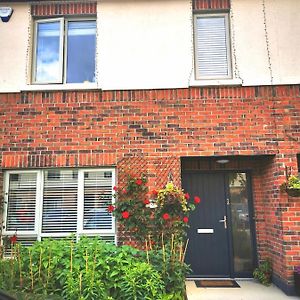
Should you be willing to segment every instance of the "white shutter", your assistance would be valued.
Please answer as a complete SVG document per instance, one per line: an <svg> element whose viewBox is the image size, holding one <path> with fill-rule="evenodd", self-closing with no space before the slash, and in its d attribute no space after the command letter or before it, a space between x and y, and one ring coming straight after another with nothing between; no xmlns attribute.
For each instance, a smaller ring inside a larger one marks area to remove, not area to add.
<svg viewBox="0 0 300 300"><path fill-rule="evenodd" d="M37 182L37 173L9 173L8 203L7 205L6 220L6 224L5 231L19 232L26 231L33 232L35 229L35 214L36 204Z"/></svg>
<svg viewBox="0 0 300 300"><path fill-rule="evenodd" d="M83 219L83 230L113 230L113 221L112 214L107 212L107 208L112 202L112 171L96 170L98 171L88 171L84 172L84 200L83 208L84 206Z"/></svg>
<svg viewBox="0 0 300 300"><path fill-rule="evenodd" d="M78 175L78 171L68 170L49 170L44 172L43 208L42 213L42 233L67 233L76 232L77 226L77 195Z"/></svg>
<svg viewBox="0 0 300 300"><path fill-rule="evenodd" d="M196 78L227 78L231 76L230 68L228 40L228 22L227 15L224 14L220 15L197 15L195 18L195 50Z"/></svg>

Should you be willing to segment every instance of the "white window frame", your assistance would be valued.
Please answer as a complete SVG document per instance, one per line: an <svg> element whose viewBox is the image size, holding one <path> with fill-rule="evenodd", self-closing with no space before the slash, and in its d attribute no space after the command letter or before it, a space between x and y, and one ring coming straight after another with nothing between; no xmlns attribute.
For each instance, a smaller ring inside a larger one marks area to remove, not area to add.
<svg viewBox="0 0 300 300"><path fill-rule="evenodd" d="M233 74L232 71L231 45L229 17L229 13L224 12L222 13L198 13L194 14L194 58L195 80L213 80L232 79ZM218 76L220 75L212 76L201 76L199 73L198 57L197 40L197 18L212 18L215 17L224 17L225 21L226 32L225 33L226 37L226 41L227 61L228 75L226 76Z"/></svg>
<svg viewBox="0 0 300 300"><path fill-rule="evenodd" d="M116 173L114 168L106 168L84 169L71 168L72 171L78 170L77 202L77 224L76 233L42 233L43 192L45 171L49 170L51 169L37 170L24 170L20 171L16 170L10 171L6 171L4 175L4 204L3 223L6 227L8 204L9 180L11 174L23 174L34 173L37 175L36 188L36 198L35 221L35 227L34 231L17 231L17 236L24 237L32 237L39 241L43 238L50 237L56 238L63 237L67 237L75 234L77 241L81 235L94 236L114 236L114 240L116 243L116 224L115 217L112 216L112 229L83 230L84 190L84 173L91 171L95 172L99 171L112 173L111 181L112 203L116 202L114 196L115 192L113 189L116 183ZM15 234L15 231L7 231L5 226L2 232L2 236L11 236ZM64 168L57 168L54 170L67 170Z"/></svg>
<svg viewBox="0 0 300 300"><path fill-rule="evenodd" d="M67 54L68 56L67 49L67 41L68 39L67 34L68 22L74 22L95 21L97 27L97 22L96 18L87 18L59 17L61 18L38 19L34 21L33 49L32 58L32 66L31 83L35 85L63 84L64 85L82 85L86 84L85 82L79 83L67 83ZM60 22L60 47L59 51L60 51L59 55L60 73L60 80L54 81L36 81L36 73L37 55L36 57L37 49L37 43L38 45L37 36L37 32L38 24L43 23L50 23L53 22ZM95 60L95 74L96 72L96 57L97 39L96 44L94 56ZM96 84L96 82L91 82L88 84Z"/></svg>

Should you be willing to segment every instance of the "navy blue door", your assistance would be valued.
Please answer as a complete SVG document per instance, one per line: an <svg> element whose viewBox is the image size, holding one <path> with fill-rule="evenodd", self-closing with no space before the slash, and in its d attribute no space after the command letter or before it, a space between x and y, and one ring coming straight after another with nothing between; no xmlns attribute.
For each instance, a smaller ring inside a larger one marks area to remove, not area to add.
<svg viewBox="0 0 300 300"><path fill-rule="evenodd" d="M227 225L226 202L226 195L224 174L219 173L188 173L183 175L183 188L190 193L193 198L197 194L204 200L196 208L190 215L190 227L188 231L189 244L187 252L186 261L192 268L192 276L199 277L230 277L230 261L229 246L227 234L228 227Z"/></svg>

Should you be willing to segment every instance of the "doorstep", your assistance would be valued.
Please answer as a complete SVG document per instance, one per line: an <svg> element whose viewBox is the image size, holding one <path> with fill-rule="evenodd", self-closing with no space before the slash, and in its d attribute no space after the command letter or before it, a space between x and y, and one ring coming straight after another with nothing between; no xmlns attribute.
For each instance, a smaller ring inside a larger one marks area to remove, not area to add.
<svg viewBox="0 0 300 300"><path fill-rule="evenodd" d="M267 287L262 285L254 280L245 280L236 280L240 287L241 288L197 288L194 280L186 280L186 286L187 296L188 300L299 300L299 297L292 296L288 296L282 291L274 285Z"/></svg>

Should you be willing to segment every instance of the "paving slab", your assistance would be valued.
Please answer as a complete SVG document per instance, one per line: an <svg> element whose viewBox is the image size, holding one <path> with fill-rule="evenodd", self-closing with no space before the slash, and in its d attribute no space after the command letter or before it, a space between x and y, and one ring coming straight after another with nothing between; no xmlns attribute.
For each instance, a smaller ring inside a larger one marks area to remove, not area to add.
<svg viewBox="0 0 300 300"><path fill-rule="evenodd" d="M197 288L195 282L191 280L186 281L187 292L187 296L188 300L299 300L300 297L292 296L288 296L282 291L274 285L268 287L264 286L257 282L253 280L237 280L237 282L240 286L240 288Z"/></svg>

